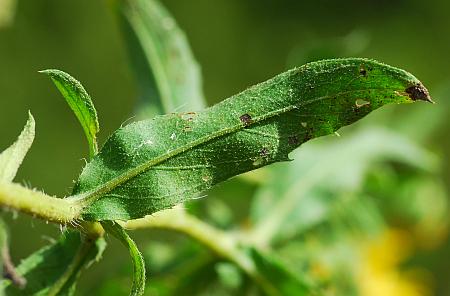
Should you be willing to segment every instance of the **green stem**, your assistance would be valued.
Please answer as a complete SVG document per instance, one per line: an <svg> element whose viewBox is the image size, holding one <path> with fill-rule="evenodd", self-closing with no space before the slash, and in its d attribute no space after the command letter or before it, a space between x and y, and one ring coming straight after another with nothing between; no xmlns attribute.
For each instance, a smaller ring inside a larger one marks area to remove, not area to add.
<svg viewBox="0 0 450 296"><path fill-rule="evenodd" d="M240 248L240 241L236 235L230 234L220 230L206 223L178 208L175 209L162 211L150 216L144 218L126 221L120 223L124 228L130 230L152 228L172 230L186 235L198 241L211 250L217 255L234 263L239 267L265 291L270 290L271 286L258 272L253 262L243 249Z"/></svg>
<svg viewBox="0 0 450 296"><path fill-rule="evenodd" d="M18 184L12 183L0 182L0 207L5 207L17 210L21 212L26 213L44 220L64 224L69 223L78 218L82 210L81 206L73 203L68 200L49 196L41 192L26 188Z"/></svg>

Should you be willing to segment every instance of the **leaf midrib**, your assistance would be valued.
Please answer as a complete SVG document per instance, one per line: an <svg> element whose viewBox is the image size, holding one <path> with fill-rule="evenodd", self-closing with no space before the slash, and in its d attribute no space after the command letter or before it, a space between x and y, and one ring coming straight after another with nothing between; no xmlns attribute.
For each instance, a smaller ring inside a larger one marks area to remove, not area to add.
<svg viewBox="0 0 450 296"><path fill-rule="evenodd" d="M272 111L257 117L253 117L251 122L246 124L240 123L228 128L222 129L193 141L184 146L175 149L167 153L152 159L108 181L92 190L79 194L67 197L71 202L78 203L85 207L94 202L103 195L113 190L118 186L128 181L142 173L148 170L152 167L180 154L190 150L198 146L209 142L220 137L236 132L281 114L295 110L315 102L337 97L354 92L361 92L377 90L390 91L402 91L401 89L395 88L365 88L367 89L362 89L339 92L333 94L320 97L296 104Z"/></svg>

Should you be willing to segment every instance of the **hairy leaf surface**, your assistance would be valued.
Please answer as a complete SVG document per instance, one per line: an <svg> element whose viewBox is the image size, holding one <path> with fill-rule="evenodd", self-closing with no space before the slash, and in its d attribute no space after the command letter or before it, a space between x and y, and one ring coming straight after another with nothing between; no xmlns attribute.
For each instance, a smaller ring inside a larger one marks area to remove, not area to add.
<svg viewBox="0 0 450 296"><path fill-rule="evenodd" d="M0 153L0 181L10 182L13 180L24 158L32 144L34 139L35 133L35 122L33 116L29 112L29 117L27 122L23 130L19 136L16 142L4 151Z"/></svg>
<svg viewBox="0 0 450 296"><path fill-rule="evenodd" d="M134 273L133 276L133 282L131 291L129 296L140 296L144 294L146 276L145 271L145 266L144 259L136 244L135 243L121 226L115 222L110 221L106 221L102 223L102 224L107 232L111 234L115 237L122 242L122 244L128 248L132 260Z"/></svg>
<svg viewBox="0 0 450 296"><path fill-rule="evenodd" d="M41 73L48 74L65 99L68 104L75 114L79 121L85 133L89 145L90 155L91 157L96 154L97 150L96 134L99 132L99 126L96 109L89 95L81 84L81 83L68 74L62 71L50 69L41 71Z"/></svg>
<svg viewBox="0 0 450 296"><path fill-rule="evenodd" d="M145 110L139 110L137 113L147 117L177 111L186 111L200 110L205 107L200 69L192 53L185 35L178 26L175 20L160 2L156 0L125 0L120 2L119 12L124 18L122 23L129 50L142 98L140 108Z"/></svg>
<svg viewBox="0 0 450 296"><path fill-rule="evenodd" d="M284 73L251 88L201 112L176 113L130 124L116 131L105 144L100 152L83 170L75 186L73 199L84 206L83 218L89 220L109 220L138 218L173 206L216 184L236 175L276 162L289 160L288 154L303 143L313 138L329 134L344 126L352 123L385 104L412 102L416 100L430 100L428 92L416 78L405 71L366 59L337 59L311 63Z"/></svg>

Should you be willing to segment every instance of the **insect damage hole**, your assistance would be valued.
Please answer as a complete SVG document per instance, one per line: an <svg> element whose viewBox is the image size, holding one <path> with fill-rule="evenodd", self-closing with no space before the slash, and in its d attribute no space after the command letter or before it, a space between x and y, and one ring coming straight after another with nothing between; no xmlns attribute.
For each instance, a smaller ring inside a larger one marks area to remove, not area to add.
<svg viewBox="0 0 450 296"><path fill-rule="evenodd" d="M416 84L407 88L405 91L411 99L415 101L418 100L426 101L434 103L433 102L431 99L428 91L424 86L420 84Z"/></svg>
<svg viewBox="0 0 450 296"><path fill-rule="evenodd" d="M362 99L357 99L355 102L355 106L358 108L360 108L364 106L370 105L370 102L366 100Z"/></svg>
<svg viewBox="0 0 450 296"><path fill-rule="evenodd" d="M368 73L366 68L364 64L361 64L359 70L359 74L363 77L367 77L367 73Z"/></svg>
<svg viewBox="0 0 450 296"><path fill-rule="evenodd" d="M252 164L254 165L252 166L260 166L267 162L270 155L270 152L268 148L266 147L262 147L259 151L259 156L254 159Z"/></svg>

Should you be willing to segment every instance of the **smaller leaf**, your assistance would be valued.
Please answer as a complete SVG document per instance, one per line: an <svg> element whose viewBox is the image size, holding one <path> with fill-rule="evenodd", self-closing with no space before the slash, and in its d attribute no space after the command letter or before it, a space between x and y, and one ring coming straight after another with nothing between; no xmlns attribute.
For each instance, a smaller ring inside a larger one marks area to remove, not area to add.
<svg viewBox="0 0 450 296"><path fill-rule="evenodd" d="M27 280L27 284L24 289L20 289L12 285L10 280L2 280L0 283L0 289L5 289L6 295L49 295L50 291L54 295L73 295L75 288L76 282L81 272L82 266L89 266L90 262L97 260L104 250L106 245L103 238L98 239L94 242L90 244L88 248L83 247L83 242L78 232L65 232L58 241L51 245L42 248L25 259L21 263L17 268L17 272ZM68 275L67 270L72 268L70 275L64 279L64 283L61 284L61 278ZM56 294L54 286L56 283L60 284ZM78 256L81 250L84 256ZM73 261L77 258L76 265Z"/></svg>
<svg viewBox="0 0 450 296"><path fill-rule="evenodd" d="M35 122L33 116L29 112L29 118L23 130L15 143L1 153L0 154L0 181L11 182L14 178L24 158L32 144L35 134ZM0 248L1 252L0 267L4 266L5 268L0 274L8 274L9 276L17 285L22 286L25 284L25 280L19 275L17 273L11 261L9 254L7 231L6 226L2 219L0 219ZM5 294L0 286L0 296Z"/></svg>
<svg viewBox="0 0 450 296"><path fill-rule="evenodd" d="M34 139L35 133L35 122L33 116L29 112L29 117L27 122L23 130L15 143L1 153L0 154L0 180L2 181L11 182L14 178L25 156L32 144Z"/></svg>
<svg viewBox="0 0 450 296"><path fill-rule="evenodd" d="M259 251L253 248L249 251L258 272L262 277L260 281L261 286L266 294L271 296L292 295L318 295L317 288L313 287L311 283L309 283L307 279L303 279L299 277L291 271L279 260L271 255Z"/></svg>
<svg viewBox="0 0 450 296"><path fill-rule="evenodd" d="M99 131L99 124L96 110L90 97L80 82L68 74L62 71L53 69L40 71L40 72L49 75L53 82L66 100L78 119L84 131L89 144L90 156L92 157L97 153L98 149L96 139L96 135Z"/></svg>
<svg viewBox="0 0 450 296"><path fill-rule="evenodd" d="M129 250L133 265L134 273L132 288L129 296L136 296L143 295L144 293L146 277L145 272L145 265L143 257L137 246L124 229L120 225L113 221L103 221L102 224L106 231L115 237L125 245Z"/></svg>
<svg viewBox="0 0 450 296"><path fill-rule="evenodd" d="M143 99L140 107L145 112L139 112L146 117L178 111L197 111L202 109L206 106L202 88L202 80L200 68L194 57L185 34L179 27L173 17L160 1L154 0L146 0L130 1L121 1L118 9L123 20L121 23L132 64Z"/></svg>

